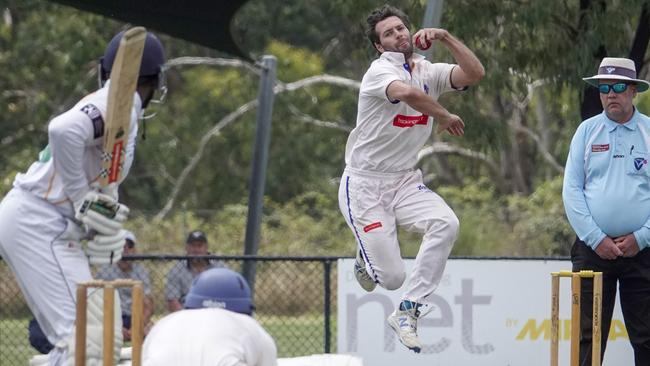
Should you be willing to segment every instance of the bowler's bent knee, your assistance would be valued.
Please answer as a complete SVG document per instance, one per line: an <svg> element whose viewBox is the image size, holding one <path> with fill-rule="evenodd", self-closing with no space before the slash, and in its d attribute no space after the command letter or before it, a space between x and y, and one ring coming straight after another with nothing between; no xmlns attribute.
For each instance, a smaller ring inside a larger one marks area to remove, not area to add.
<svg viewBox="0 0 650 366"><path fill-rule="evenodd" d="M428 222L427 234L432 234L440 238L442 242L451 246L457 238L459 233L459 229L460 225L459 220L453 211L449 210L448 212L441 216Z"/></svg>
<svg viewBox="0 0 650 366"><path fill-rule="evenodd" d="M393 274L389 274L382 276L379 282L380 286L388 290L395 290L400 288L404 282L406 278L406 274L403 270L402 272Z"/></svg>
<svg viewBox="0 0 650 366"><path fill-rule="evenodd" d="M449 234L449 238L451 242L455 241L458 236L459 232L460 224L459 220L456 215L452 211L448 217L446 217L446 222L447 226L446 230Z"/></svg>

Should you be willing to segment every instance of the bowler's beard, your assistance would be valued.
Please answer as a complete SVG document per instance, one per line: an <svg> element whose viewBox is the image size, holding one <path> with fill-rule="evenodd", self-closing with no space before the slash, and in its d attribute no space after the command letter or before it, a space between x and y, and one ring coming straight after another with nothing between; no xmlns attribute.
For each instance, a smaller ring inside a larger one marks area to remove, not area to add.
<svg viewBox="0 0 650 366"><path fill-rule="evenodd" d="M404 55L405 61L409 61L412 56L414 52L413 46L411 42L409 41L406 49L401 49L394 47L389 48L384 46L384 50L390 52L402 53Z"/></svg>

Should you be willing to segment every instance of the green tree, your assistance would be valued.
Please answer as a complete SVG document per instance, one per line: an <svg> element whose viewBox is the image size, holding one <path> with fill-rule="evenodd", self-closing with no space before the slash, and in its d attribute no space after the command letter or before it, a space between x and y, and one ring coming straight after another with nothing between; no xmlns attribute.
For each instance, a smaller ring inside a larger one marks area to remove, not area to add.
<svg viewBox="0 0 650 366"><path fill-rule="evenodd" d="M420 165L430 186L448 198L461 217L461 235L455 254L476 253L565 254L561 241L567 237L558 189L571 136L581 119L581 104L588 99L581 77L593 73L603 52L612 56L636 55L640 78L648 78L647 26L647 1L501 1L466 1L445 2L441 24L475 51L486 67L487 76L478 86L463 93L449 93L440 102L463 117L468 125L464 139L433 135L421 154ZM285 234L297 240L301 234L335 252L351 244L335 200L347 134L355 126L358 82L376 54L364 34L365 16L383 1L333 1L293 0L281 3L268 0L250 1L237 16L232 28L244 49L254 56L273 53L278 59L278 91L274 108L263 239L277 241ZM254 65L223 59L214 51L162 35L172 64L167 72L170 95L155 119L146 122L146 140L139 141L135 165L121 192L123 199L149 225L172 228L186 214L197 222L212 223L230 233L243 233L242 217L227 219L228 215L245 215L255 123L258 76ZM0 3L0 69L0 126L0 194L9 190L15 174L26 170L46 143L47 121L96 88L96 61L101 55L107 40L126 25L42 0L6 0ZM426 5L425 0L393 2L411 16L413 28L418 28ZM433 46L433 60L453 63L449 52L437 45ZM524 241L531 244L511 252L499 239L505 232L511 242ZM404 253L414 253L419 239L404 233ZM647 92L637 99L639 110L650 114ZM182 62L184 56L200 57L205 62L197 67ZM152 216L168 208L169 217L163 222L149 222ZM330 227L336 232L327 238L318 225Z"/></svg>

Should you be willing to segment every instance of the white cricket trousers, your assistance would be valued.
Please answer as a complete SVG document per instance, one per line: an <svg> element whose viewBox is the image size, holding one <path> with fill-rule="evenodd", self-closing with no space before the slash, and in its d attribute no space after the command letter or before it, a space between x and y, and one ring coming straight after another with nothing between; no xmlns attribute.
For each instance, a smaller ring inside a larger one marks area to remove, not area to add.
<svg viewBox="0 0 650 366"><path fill-rule="evenodd" d="M67 220L52 204L18 188L13 188L0 203L0 254L12 270L30 309L50 342L55 345L72 334L75 318L76 283L92 279L88 261L78 240L82 233L77 225ZM49 354L50 365L57 365L64 361L63 351L56 346Z"/></svg>
<svg viewBox="0 0 650 366"><path fill-rule="evenodd" d="M397 173L385 173L361 171L347 167L343 174L339 189L339 207L353 233L366 264L366 269L379 285L389 290L395 290L401 287L406 278L405 266L401 256L396 227L398 225L406 230L423 234L422 242L415 260L415 265L408 279L402 299L427 304L427 297L435 291L441 279L447 260L458 234L459 226L458 218L442 198L423 184L421 170L414 170Z"/></svg>

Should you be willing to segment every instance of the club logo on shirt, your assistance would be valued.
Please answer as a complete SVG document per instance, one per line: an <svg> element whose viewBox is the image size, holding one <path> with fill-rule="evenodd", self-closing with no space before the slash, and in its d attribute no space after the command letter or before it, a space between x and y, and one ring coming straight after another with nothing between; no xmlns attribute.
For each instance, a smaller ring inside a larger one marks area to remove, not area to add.
<svg viewBox="0 0 650 366"><path fill-rule="evenodd" d="M642 169L644 165L645 165L648 163L646 159L642 158L635 158L634 161L634 165L636 170L638 171Z"/></svg>
<svg viewBox="0 0 650 366"><path fill-rule="evenodd" d="M608 144L592 144L591 147L591 151L594 152L604 152L609 150L610 145Z"/></svg>
<svg viewBox="0 0 650 366"><path fill-rule="evenodd" d="M413 116L395 115L393 122L393 126L404 128L408 128L412 127L416 125L427 125L429 116L427 115Z"/></svg>
<svg viewBox="0 0 650 366"><path fill-rule="evenodd" d="M90 118L93 125L93 133L94 139L96 139L103 136L104 132L104 123L103 119L99 110L95 105L91 104L87 104L81 108L81 111L87 115Z"/></svg>
<svg viewBox="0 0 650 366"><path fill-rule="evenodd" d="M420 185L417 185L417 189L420 191L428 192L432 192L431 191L429 188L422 184L418 184Z"/></svg>
<svg viewBox="0 0 650 366"><path fill-rule="evenodd" d="M366 233L374 229L382 227L382 223L380 222L376 222L368 225L363 228L364 232L366 232Z"/></svg>

